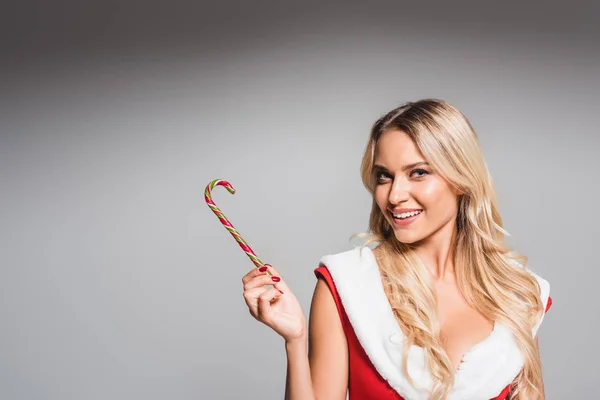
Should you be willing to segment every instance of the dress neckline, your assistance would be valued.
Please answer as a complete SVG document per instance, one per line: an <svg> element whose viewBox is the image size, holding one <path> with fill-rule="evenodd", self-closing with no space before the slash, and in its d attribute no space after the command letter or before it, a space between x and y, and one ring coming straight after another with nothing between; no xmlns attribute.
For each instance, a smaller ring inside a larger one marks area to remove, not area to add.
<svg viewBox="0 0 600 400"><path fill-rule="evenodd" d="M464 352L458 365L454 370L455 375L457 375L463 370L465 364L473 353L479 348L483 346L488 342L493 339L493 337L497 331L500 324L498 321L494 321L492 331L485 338L471 346L468 350ZM393 309L385 292L383 285L381 272L374 253L371 248L365 246L375 265L379 281L378 288L384 296L386 300L386 306L391 313L395 316ZM394 318L403 339L405 336L399 323L396 318ZM415 344L411 346L422 351L425 351L422 347ZM450 360L450 358L445 349L444 351Z"/></svg>
<svg viewBox="0 0 600 400"><path fill-rule="evenodd" d="M361 347L380 376L403 398L414 400L430 400L430 391L434 381L425 359L424 349L413 345L404 349L404 335L385 294L380 272L373 253L368 246L355 246L354 249L321 257L320 264L325 266L331 276L344 311ZM502 323L496 322L490 336L473 346L464 354L455 376L453 388L447 400L457 400L490 399L495 398L518 374L523 364L523 357L513 333ZM541 296L545 305L548 298L549 285L546 281L534 274L541 288ZM401 366L401 360L406 357L406 371ZM534 336L541 322L531 331Z"/></svg>

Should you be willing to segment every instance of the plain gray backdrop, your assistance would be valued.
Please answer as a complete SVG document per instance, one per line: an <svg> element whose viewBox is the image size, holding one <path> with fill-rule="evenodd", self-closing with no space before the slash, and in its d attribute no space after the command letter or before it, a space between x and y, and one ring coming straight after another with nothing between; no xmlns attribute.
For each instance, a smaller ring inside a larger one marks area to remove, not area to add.
<svg viewBox="0 0 600 400"><path fill-rule="evenodd" d="M597 399L599 310L598 273L600 138L598 126L600 79L599 3L567 2L528 4L485 2L315 2L212 3L121 1L22 2L7 7L2 25L2 89L0 93L0 399L182 399L282 399L285 382L285 353L282 339L250 316L243 300L241 278L253 265L203 201L204 186L217 177L232 182L236 195L216 187L213 198L263 261L278 268L308 313L316 278L312 274L321 256L351 249L350 234L366 230L371 201L359 178L359 165L371 125L380 115L408 100L435 97L450 101L467 115L477 131L498 192L500 207L511 245L530 257L530 267L550 282L554 304L539 331L546 391L549 399Z"/></svg>

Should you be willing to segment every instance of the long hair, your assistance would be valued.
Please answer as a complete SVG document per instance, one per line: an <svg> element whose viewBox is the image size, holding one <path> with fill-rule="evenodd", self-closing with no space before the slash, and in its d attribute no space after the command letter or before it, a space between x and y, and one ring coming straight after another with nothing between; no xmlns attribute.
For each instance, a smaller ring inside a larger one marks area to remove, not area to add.
<svg viewBox="0 0 600 400"><path fill-rule="evenodd" d="M457 285L468 303L490 320L500 322L513 332L524 359L524 364L519 374L512 384L510 399L541 399L542 374L539 354L531 330L544 311L536 279L525 270L527 258L510 250L504 242L506 232L503 228L492 180L482 154L476 132L463 114L444 100L427 99L407 103L391 111L374 123L361 165L362 182L373 197L368 233L360 235L367 239L363 246L373 242L379 243L376 255L385 291L405 336L402 369L413 385L407 369L407 358L409 346L416 345L424 348L427 365L433 377L431 399L446 399L454 383L455 370L441 343L435 291L430 277L411 246L398 241L374 198L376 180L373 169L376 146L382 134L390 130L401 130L409 136L434 170L456 188L460 189L454 246L454 262Z"/></svg>

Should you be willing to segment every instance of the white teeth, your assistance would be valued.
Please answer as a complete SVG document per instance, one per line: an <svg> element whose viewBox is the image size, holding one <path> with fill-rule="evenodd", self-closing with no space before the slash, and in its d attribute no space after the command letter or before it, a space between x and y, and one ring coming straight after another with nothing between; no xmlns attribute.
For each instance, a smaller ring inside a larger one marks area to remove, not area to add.
<svg viewBox="0 0 600 400"><path fill-rule="evenodd" d="M398 214L392 214L394 218L403 219L405 219L419 214L423 211L422 210L418 210L418 211L409 212Z"/></svg>

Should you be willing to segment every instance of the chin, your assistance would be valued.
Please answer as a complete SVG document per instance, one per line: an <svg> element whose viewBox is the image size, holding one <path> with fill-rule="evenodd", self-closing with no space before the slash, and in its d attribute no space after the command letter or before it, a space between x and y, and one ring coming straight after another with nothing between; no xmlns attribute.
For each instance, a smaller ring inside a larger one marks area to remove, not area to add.
<svg viewBox="0 0 600 400"><path fill-rule="evenodd" d="M406 232L399 234L396 232L394 232L394 236L396 240L403 244L412 245L419 242L424 238L419 235L407 235Z"/></svg>

